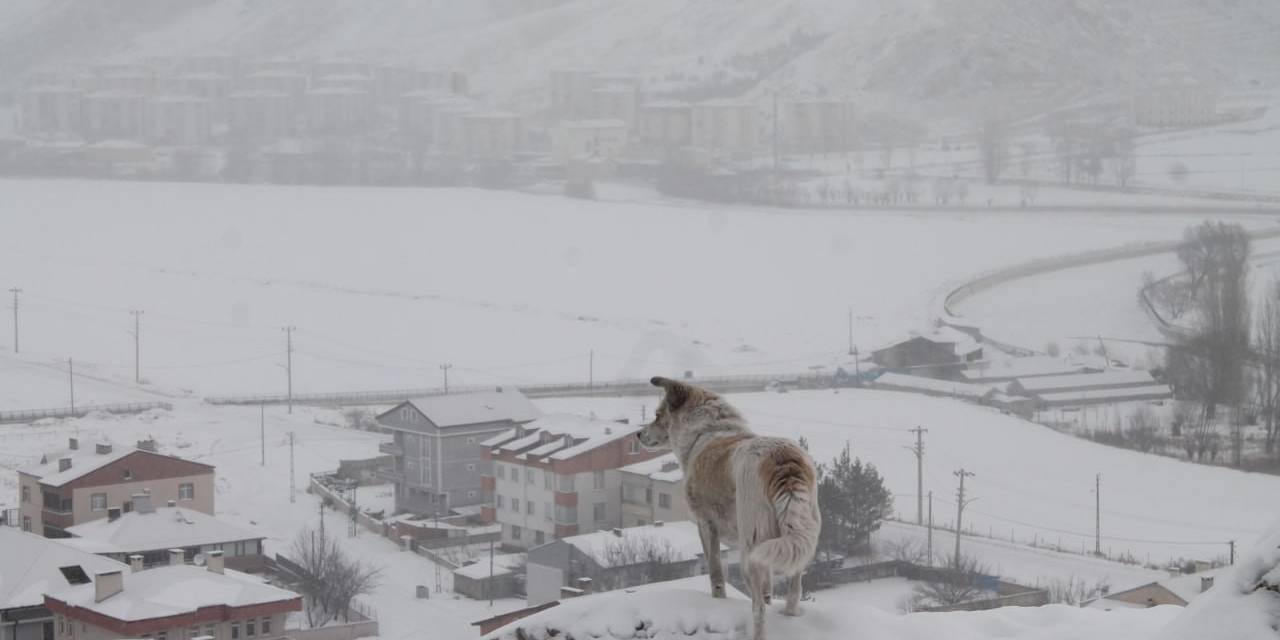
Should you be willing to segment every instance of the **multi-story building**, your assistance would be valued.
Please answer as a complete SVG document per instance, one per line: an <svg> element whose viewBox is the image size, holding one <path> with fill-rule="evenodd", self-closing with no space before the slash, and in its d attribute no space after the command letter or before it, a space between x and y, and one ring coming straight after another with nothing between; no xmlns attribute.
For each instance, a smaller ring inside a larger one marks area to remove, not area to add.
<svg viewBox="0 0 1280 640"><path fill-rule="evenodd" d="M509 159L525 147L523 119L518 115L511 113L486 113L462 115L459 120L459 135L455 142L457 151L462 157L472 160L502 160Z"/></svg>
<svg viewBox="0 0 1280 640"><path fill-rule="evenodd" d="M134 512L122 514L118 508L108 510L108 517L69 527L66 532L73 537L61 541L66 545L88 552L106 556L121 562L127 562L131 556L140 555L146 567L167 563L172 549L182 549L188 561L214 551L223 551L226 567L240 571L257 572L265 566L262 543L265 536L197 511L176 506L174 502L153 509L145 496L134 496Z"/></svg>
<svg viewBox="0 0 1280 640"><path fill-rule="evenodd" d="M585 117L590 115L592 106L592 91L597 87L593 71L582 69L557 69L550 72L549 89L549 107L552 114L565 117Z"/></svg>
<svg viewBox="0 0 1280 640"><path fill-rule="evenodd" d="M56 541L10 527L0 527L0 627L0 640L53 640L55 633L54 616L44 605L43 592L71 586L67 579L68 573L78 569L81 573L90 574L102 571L129 571L128 566L114 560L79 550Z"/></svg>
<svg viewBox="0 0 1280 640"><path fill-rule="evenodd" d="M683 472L674 454L669 453L662 456L620 468L616 472L620 477L622 527L642 526L657 522L671 522L691 519L684 491Z"/></svg>
<svg viewBox="0 0 1280 640"><path fill-rule="evenodd" d="M789 102L784 105L783 128L787 149L794 153L823 153L847 150L854 146L854 111L852 102L836 99L810 99Z"/></svg>
<svg viewBox="0 0 1280 640"><path fill-rule="evenodd" d="M557 413L518 427L483 442L485 458L492 462L492 475L485 478L486 503L481 510L485 521L502 523L502 544L519 548L537 546L549 540L620 526L622 518L620 501L621 479L612 470L659 456L661 452L643 450L634 436L640 426Z"/></svg>
<svg viewBox="0 0 1280 640"><path fill-rule="evenodd" d="M146 136L149 141L162 144L184 146L202 145L210 140L212 128L212 113L210 101L198 97L185 95L172 95L153 98L147 101L146 120Z"/></svg>
<svg viewBox="0 0 1280 640"><path fill-rule="evenodd" d="M115 449L112 444L100 443L90 448L81 446L76 438L71 438L67 450L45 456L45 462L18 472L20 491L19 509L22 529L39 532L48 537L66 537L68 527L107 517L111 509L118 508L123 513L132 512L134 495L145 495L154 503L164 503L171 500L180 506L212 515L214 511L214 467L142 449Z"/></svg>
<svg viewBox="0 0 1280 640"><path fill-rule="evenodd" d="M381 452L392 456L392 467L379 473L395 484L395 510L429 515L444 514L452 507L482 503L482 477L490 473L481 442L531 421L540 416L540 411L517 390L505 389L492 392L436 396L403 402L377 417L378 424L393 432L393 439L380 445Z"/></svg>
<svg viewBox="0 0 1280 640"><path fill-rule="evenodd" d="M575 159L586 158L616 160L620 155L627 142L628 131L627 122L616 120L590 120L561 122L553 131L552 145L553 151L552 157L558 162L565 163Z"/></svg>
<svg viewBox="0 0 1280 640"><path fill-rule="evenodd" d="M83 90L67 86L34 86L22 89L18 93L18 99L20 119L20 130L25 133L36 134L68 134L80 131Z"/></svg>
<svg viewBox="0 0 1280 640"><path fill-rule="evenodd" d="M131 573L124 569L96 571L91 577L82 572L72 581L78 584L44 594L44 606L55 615L55 640L113 640L131 638L152 638L156 640L179 640L206 636L215 640L272 640L286 637L286 620L288 613L302 610L301 597L297 594L268 584L253 576L225 569L221 551L207 553L205 567L185 565L181 550L174 550L170 565L143 570L141 556L131 558Z"/></svg>
<svg viewBox="0 0 1280 640"><path fill-rule="evenodd" d="M723 153L743 153L752 151L757 145L759 137L757 127L757 111L755 105L749 103L727 102L698 103L691 107L691 145L704 150Z"/></svg>
<svg viewBox="0 0 1280 640"><path fill-rule="evenodd" d="M82 100L83 112L82 130L84 136L90 140L118 139L123 140L141 140L145 134L146 110L146 97L140 93L109 91L98 91L85 95Z"/></svg>
<svg viewBox="0 0 1280 640"><path fill-rule="evenodd" d="M230 135L234 138L261 141L272 141L293 135L297 129L296 102L289 93L277 91L263 90L259 91L240 91L230 94L228 98L228 122Z"/></svg>
<svg viewBox="0 0 1280 640"><path fill-rule="evenodd" d="M692 110L689 104L673 102L655 102L643 105L640 112L639 136L642 143L649 148L670 152L690 145L692 129Z"/></svg>
<svg viewBox="0 0 1280 640"><path fill-rule="evenodd" d="M357 133L366 130L372 123L374 112L373 96L367 90L348 87L323 87L310 90L306 96L308 128L314 132L339 133Z"/></svg>

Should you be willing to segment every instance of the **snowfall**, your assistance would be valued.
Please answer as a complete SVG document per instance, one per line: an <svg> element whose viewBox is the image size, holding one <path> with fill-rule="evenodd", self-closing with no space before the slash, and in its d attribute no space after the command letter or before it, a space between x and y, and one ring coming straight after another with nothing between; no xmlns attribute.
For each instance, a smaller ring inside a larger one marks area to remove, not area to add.
<svg viewBox="0 0 1280 640"><path fill-rule="evenodd" d="M0 410L58 407L68 404L67 358L74 358L77 403L167 400L174 409L0 426L0 507L17 504L14 472L75 437L126 444L153 436L162 451L217 465L217 515L266 535L269 552L285 552L300 528L317 524L320 502L305 490L310 474L335 469L339 460L375 456L380 435L350 429L337 409L216 406L202 401L208 395L284 392L285 325L294 325L293 390L307 392L438 386L443 363L453 363L449 383L486 385L585 380L590 365L597 380L694 370L698 375L830 370L847 363L848 315L852 306L856 344L864 350L928 325L941 295L974 276L1035 259L1179 236L1197 216L1071 213L1032 219L1018 215L844 214L731 209L669 201L584 203L559 198L464 190L280 188L72 181L0 180L0 285L20 287L20 355L12 355L11 335L0 335ZM1257 602L1273 595L1240 593L1252 574L1275 565L1274 506L1280 479L1108 448L964 402L881 390L733 394L759 432L808 439L816 458L827 459L845 444L881 471L895 499L896 516L874 538L881 548L927 536L916 522L916 468L908 428L926 426L925 491L932 491L935 523L954 523L954 470L971 470L963 544L1004 576L1030 585L1074 578L1123 590L1167 575L1141 565L1225 557L1230 539L1244 548L1237 579L1189 607L1107 612L1056 606L975 613L899 614L903 584L857 585L816 593L799 620L769 615L774 638L1165 638L1164 628L1219 630L1210 637L1275 638ZM343 541L351 552L385 568L382 583L370 598L385 638L478 638L472 622L524 606L522 601L479 602L453 596L447 571L366 531ZM743 600L710 601L697 581L685 592L620 593L618 602L585 612L566 605L541 614L559 625L601 625L601 612L622 629L633 615L740 636L749 613ZM1034 277L985 292L960 311L1019 326L1017 297L1034 281L1088 288L1100 278L1055 279L1060 275ZM651 414L657 396L637 398L566 398L536 401L541 409L637 420ZM1080 554L1093 549L1095 475L1102 474L1101 517L1103 553L1137 559L1137 566ZM141 384L134 384L133 309L141 310ZM1136 291L1142 273L1117 269L1116 286ZM1234 217L1253 230L1269 228L1272 221L1241 213ZM345 531L345 520L330 511L325 525ZM940 556L952 538L936 530ZM418 600L416 586L427 585L432 597ZM1216 617L1230 610L1232 627Z"/></svg>

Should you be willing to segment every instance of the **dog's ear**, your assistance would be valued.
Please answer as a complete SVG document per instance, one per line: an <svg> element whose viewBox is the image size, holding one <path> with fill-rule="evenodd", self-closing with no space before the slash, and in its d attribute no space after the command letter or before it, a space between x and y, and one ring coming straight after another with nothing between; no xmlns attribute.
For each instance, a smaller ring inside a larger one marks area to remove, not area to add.
<svg viewBox="0 0 1280 640"><path fill-rule="evenodd" d="M666 393L666 401L667 405L670 410L677 410L687 402L691 396L694 388L682 382L659 376L656 376L650 379L651 385L663 388Z"/></svg>

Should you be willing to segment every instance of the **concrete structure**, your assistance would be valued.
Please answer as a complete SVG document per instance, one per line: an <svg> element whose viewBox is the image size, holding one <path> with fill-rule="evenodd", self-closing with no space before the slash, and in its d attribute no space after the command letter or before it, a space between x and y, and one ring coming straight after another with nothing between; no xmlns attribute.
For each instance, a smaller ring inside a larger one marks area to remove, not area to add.
<svg viewBox="0 0 1280 640"><path fill-rule="evenodd" d="M812 99L787 102L782 107L782 124L784 144L790 153L824 153L848 150L854 146L854 126L855 116L852 102L835 99Z"/></svg>
<svg viewBox="0 0 1280 640"><path fill-rule="evenodd" d="M689 104L670 102L648 103L641 107L640 115L639 138L647 148L667 152L671 152L691 144L692 126L692 109Z"/></svg>
<svg viewBox="0 0 1280 640"><path fill-rule="evenodd" d="M525 137L523 119L518 114L497 112L481 114L472 113L460 116L458 135L455 141L454 150L465 159L476 161L508 160L525 147Z"/></svg>
<svg viewBox="0 0 1280 640"><path fill-rule="evenodd" d="M211 116L214 121L223 122L228 118L228 106L227 102L232 90L233 83L231 77L214 73L186 73L173 77L168 84L172 92L176 94L200 98L209 102Z"/></svg>
<svg viewBox="0 0 1280 640"><path fill-rule="evenodd" d="M552 145L552 157L556 162L565 163L579 159L598 159L617 160L627 143L628 131L627 123L622 120L610 120L563 121L553 130Z"/></svg>
<svg viewBox="0 0 1280 640"><path fill-rule="evenodd" d="M872 351L872 361L886 369L910 370L912 374L936 377L956 376L969 363L981 360L983 352L981 344L967 334L949 327L941 327L924 334L919 334Z"/></svg>
<svg viewBox="0 0 1280 640"><path fill-rule="evenodd" d="M220 552L210 554L204 567L176 564L126 574L121 570L94 572L90 581L47 593L43 603L55 616L55 640L114 640L145 637L160 640L190 639L203 636L219 640L270 640L286 637L285 623L288 613L302 610L302 598L295 593L269 585L255 577L225 568Z"/></svg>
<svg viewBox="0 0 1280 640"><path fill-rule="evenodd" d="M83 446L74 438L70 438L68 449L46 455L43 463L19 471L21 525L24 530L40 532L49 537L66 537L66 529L75 525L107 517L110 509L117 508L123 513L133 511L135 495L146 495L150 504L164 504L171 500L179 506L212 515L214 511L214 467L153 452L130 448L117 450L110 444Z"/></svg>
<svg viewBox="0 0 1280 640"><path fill-rule="evenodd" d="M262 92L275 92L282 93L299 102L304 98L310 84L308 77L301 73L286 71L260 71L238 79L235 86L235 91Z"/></svg>
<svg viewBox="0 0 1280 640"><path fill-rule="evenodd" d="M53 640L55 633L54 615L44 606L43 593L69 587L68 574L75 575L75 568L88 575L106 571L130 571L128 566L110 559L78 550L56 541L9 527L0 527L0 640Z"/></svg>
<svg viewBox="0 0 1280 640"><path fill-rule="evenodd" d="M683 473L674 454L669 453L659 457L623 467L611 473L618 473L621 486L621 499L622 527L643 526L659 521L670 522L689 520L690 516L683 483Z"/></svg>
<svg viewBox="0 0 1280 640"><path fill-rule="evenodd" d="M264 536L197 511L175 506L152 508L135 498L135 510L129 513L119 513L113 508L106 519L100 519L66 528L66 532L73 537L63 540L64 544L80 550L105 556L121 562L128 562L131 556L141 556L145 567L169 563L171 549L182 549L188 562L198 555L206 556L214 551L222 551L227 568L251 572L260 571L266 563L261 549Z"/></svg>
<svg viewBox="0 0 1280 640"><path fill-rule="evenodd" d="M560 599L563 587L578 588L587 579L592 590L599 592L697 575L705 571L705 560L697 527L693 522L683 521L604 531L568 537L530 549L527 559L527 602L533 606ZM728 549L722 544L722 554Z"/></svg>
<svg viewBox="0 0 1280 640"><path fill-rule="evenodd" d="M485 393L446 395L406 401L377 417L378 424L393 432L392 440L381 445L381 452L392 456L392 468L382 472L384 479L395 483L395 509L426 515L446 515L451 507L482 503L482 477L491 474L482 441L534 420L541 412L519 392L513 389Z"/></svg>
<svg viewBox="0 0 1280 640"><path fill-rule="evenodd" d="M596 119L619 120L623 121L629 129L638 126L639 113L642 94L638 86L626 83L607 83L593 90L591 94L592 104L592 117Z"/></svg>
<svg viewBox="0 0 1280 640"><path fill-rule="evenodd" d="M566 414L547 416L484 441L485 457L493 463L492 474L483 479L487 499L481 514L486 521L502 523L502 544L523 549L539 545L549 540L621 525L621 479L612 470L659 456L661 452L642 450L633 434L641 427Z"/></svg>
<svg viewBox="0 0 1280 640"><path fill-rule="evenodd" d="M492 598L507 598L524 594L518 593L516 575L524 572L525 560L525 553L497 554L492 559L492 564L487 556L453 571L453 592L478 600L486 600Z"/></svg>
<svg viewBox="0 0 1280 640"><path fill-rule="evenodd" d="M714 153L726 153L731 154L748 153L756 148L759 136L756 106L749 103L725 102L712 102L692 105L690 143L694 147Z"/></svg>

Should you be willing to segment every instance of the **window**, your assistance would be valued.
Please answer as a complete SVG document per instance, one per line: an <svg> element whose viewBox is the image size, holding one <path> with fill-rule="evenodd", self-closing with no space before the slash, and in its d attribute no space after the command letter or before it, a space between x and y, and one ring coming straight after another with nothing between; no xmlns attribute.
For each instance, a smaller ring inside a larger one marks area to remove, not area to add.
<svg viewBox="0 0 1280 640"><path fill-rule="evenodd" d="M535 485L535 469L526 469L526 483L530 485Z"/></svg>
<svg viewBox="0 0 1280 640"><path fill-rule="evenodd" d="M535 503L531 500L526 500L526 514L531 515L535 515Z"/></svg>
<svg viewBox="0 0 1280 640"><path fill-rule="evenodd" d="M477 493L475 490L471 490L467 492L467 495L468 499L472 499L476 498Z"/></svg>
<svg viewBox="0 0 1280 640"><path fill-rule="evenodd" d="M234 543L234 549L233 556L245 556L245 543L242 541ZM248 634L252 636L252 633Z"/></svg>
<svg viewBox="0 0 1280 640"><path fill-rule="evenodd" d="M638 438L628 438L628 453L632 454L636 454L640 453L640 446Z"/></svg>
<svg viewBox="0 0 1280 640"><path fill-rule="evenodd" d="M543 504L545 509L544 516L545 520L549 521L553 520L553 510L551 502L547 502Z"/></svg>
<svg viewBox="0 0 1280 640"><path fill-rule="evenodd" d="M477 442L477 438L473 436L471 437L467 437L465 440L466 444L476 444Z"/></svg>
<svg viewBox="0 0 1280 640"><path fill-rule="evenodd" d="M498 479L505 479L505 471L503 465L498 462L495 466L495 474Z"/></svg>
<svg viewBox="0 0 1280 640"><path fill-rule="evenodd" d="M652 504L653 500L653 491L651 487L645 487L645 498L644 500L645 504Z"/></svg>
<svg viewBox="0 0 1280 640"><path fill-rule="evenodd" d="M575 482L574 475L570 474L563 475L558 475L558 484L557 491L562 492L573 492L575 489Z"/></svg>
<svg viewBox="0 0 1280 640"><path fill-rule="evenodd" d="M543 474L544 484L544 488L547 490L553 490L553 474L548 470L544 470Z"/></svg>
<svg viewBox="0 0 1280 640"><path fill-rule="evenodd" d="M476 470L476 466L474 463L470 463L466 465L466 470L469 472L473 472Z"/></svg>
<svg viewBox="0 0 1280 640"><path fill-rule="evenodd" d="M188 632L188 638L193 639L200 636L200 628L198 625L189 627Z"/></svg>
<svg viewBox="0 0 1280 640"><path fill-rule="evenodd" d="M410 408L406 407L402 407L400 411L400 419L407 422L412 420L412 412Z"/></svg>
<svg viewBox="0 0 1280 640"><path fill-rule="evenodd" d="M511 509L518 513L520 510L520 501L516 498L511 498Z"/></svg>
<svg viewBox="0 0 1280 640"><path fill-rule="evenodd" d="M515 525L511 525L511 536L513 540L520 540L522 535L521 527Z"/></svg>
<svg viewBox="0 0 1280 640"><path fill-rule="evenodd" d="M605 487L605 475L604 471L595 471L593 474L593 488L596 490L603 490Z"/></svg>
<svg viewBox="0 0 1280 640"><path fill-rule="evenodd" d="M545 540L545 535L543 531L535 531L535 544L540 545L544 544Z"/></svg>
<svg viewBox="0 0 1280 640"><path fill-rule="evenodd" d="M207 624L205 628L205 635L215 638L217 637L217 628L216 624Z"/></svg>
<svg viewBox="0 0 1280 640"><path fill-rule="evenodd" d="M602 502L593 504L593 517L595 522L603 522L606 518L606 504Z"/></svg>
<svg viewBox="0 0 1280 640"><path fill-rule="evenodd" d="M271 632L271 617L263 617L261 620L261 635L269 635Z"/></svg>
<svg viewBox="0 0 1280 640"><path fill-rule="evenodd" d="M179 486L178 495L178 500L187 501L193 500L194 496L194 487L193 483L181 483Z"/></svg>
<svg viewBox="0 0 1280 640"><path fill-rule="evenodd" d="M666 493L659 493L658 506L661 508L670 508L671 504L670 495Z"/></svg>
<svg viewBox="0 0 1280 640"><path fill-rule="evenodd" d="M496 497L496 507L501 509L504 505L504 497L499 493Z"/></svg>
<svg viewBox="0 0 1280 640"><path fill-rule="evenodd" d="M246 636L251 638L256 636L256 619L251 618L245 622L245 630Z"/></svg>
<svg viewBox="0 0 1280 640"><path fill-rule="evenodd" d="M22 521L22 527L23 531L30 532L32 531L32 522L30 516L23 516Z"/></svg>
<svg viewBox="0 0 1280 640"><path fill-rule="evenodd" d="M133 475L130 469L123 469L123 480L133 480Z"/></svg>
<svg viewBox="0 0 1280 640"><path fill-rule="evenodd" d="M240 624L237 620L230 623L230 634L231 640L239 640L240 636Z"/></svg>
<svg viewBox="0 0 1280 640"><path fill-rule="evenodd" d="M107 508L107 495L104 493L96 493L91 495L91 511L105 511Z"/></svg>
<svg viewBox="0 0 1280 640"><path fill-rule="evenodd" d="M155 640L167 640L167 631L160 631L155 634Z"/></svg>
<svg viewBox="0 0 1280 640"><path fill-rule="evenodd" d="M30 502L30 487L24 484L21 488L21 502L25 503Z"/></svg>

